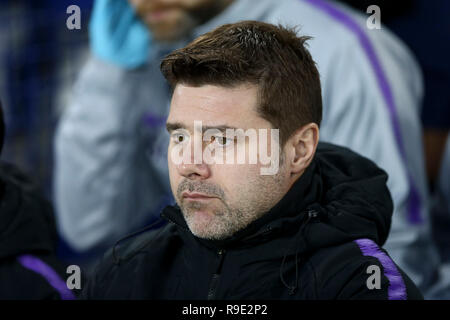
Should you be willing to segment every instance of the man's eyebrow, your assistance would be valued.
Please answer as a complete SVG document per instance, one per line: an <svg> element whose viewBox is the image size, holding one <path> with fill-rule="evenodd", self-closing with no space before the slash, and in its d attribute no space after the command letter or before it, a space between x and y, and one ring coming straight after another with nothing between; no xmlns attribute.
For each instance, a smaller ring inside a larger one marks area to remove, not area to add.
<svg viewBox="0 0 450 320"><path fill-rule="evenodd" d="M224 133L225 133L227 129L237 130L238 128L232 126L226 125L207 126L203 126L202 124L202 129L203 133L207 130L214 129L218 130ZM166 128L169 133L175 130L179 129L186 128L186 126L179 122L169 123L170 122L166 123Z"/></svg>
<svg viewBox="0 0 450 320"><path fill-rule="evenodd" d="M215 126L202 126L202 129L204 133L206 130L215 129L221 131L223 133L225 133L227 129L237 130L238 128L227 125L219 125Z"/></svg>
<svg viewBox="0 0 450 320"><path fill-rule="evenodd" d="M172 123L167 122L166 124L166 128L169 133L175 130L182 128L184 128L184 125L178 122Z"/></svg>

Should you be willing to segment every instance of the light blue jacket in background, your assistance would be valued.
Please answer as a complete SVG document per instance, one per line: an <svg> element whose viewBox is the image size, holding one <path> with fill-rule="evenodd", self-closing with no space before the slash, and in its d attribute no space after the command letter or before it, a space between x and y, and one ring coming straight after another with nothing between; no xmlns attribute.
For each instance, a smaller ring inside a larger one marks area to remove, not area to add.
<svg viewBox="0 0 450 320"><path fill-rule="evenodd" d="M314 37L308 42L311 55L317 64L321 77L324 110L320 136L322 140L348 147L373 160L389 174L388 186L392 194L395 209L391 232L385 247L393 258L421 288L426 288L440 261L430 239L428 201L419 115L423 89L421 74L414 58L401 41L385 28L369 30L366 25L367 16L356 12L344 6L321 0L237 0L221 14L195 29L193 38L220 25L241 20L257 20L300 27L300 34ZM61 120L56 137L55 197L60 231L71 246L80 251L113 241L147 223L151 216L156 216L171 194L167 166L168 135L165 130L165 120L169 110L170 90L159 70L160 58L173 49L188 44L186 39L170 49L153 42L150 49L148 65L128 71L92 56L82 70L74 89L73 98Z"/></svg>

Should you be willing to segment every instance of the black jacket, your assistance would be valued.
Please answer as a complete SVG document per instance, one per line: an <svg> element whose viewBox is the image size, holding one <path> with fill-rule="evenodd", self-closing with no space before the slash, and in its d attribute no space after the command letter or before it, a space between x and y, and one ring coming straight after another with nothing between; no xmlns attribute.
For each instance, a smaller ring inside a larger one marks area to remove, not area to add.
<svg viewBox="0 0 450 320"><path fill-rule="evenodd" d="M197 238L190 232L178 207L166 207L161 216L170 222L159 230L151 230L121 241L106 254L95 275L83 292L83 297L89 299L357 299L422 299L422 295L413 283L380 247L385 241L388 235L393 207L391 198L386 185L387 175L370 161L346 149L327 144L320 144L315 158L310 166L279 203L264 216L230 238L222 241L210 241ZM380 288L369 289L368 284L376 284L374 277L379 276Z"/></svg>
<svg viewBox="0 0 450 320"><path fill-rule="evenodd" d="M55 248L57 241L57 234L51 205L38 193L37 189L26 176L13 166L5 163L0 163L0 300L9 299L15 300L20 299L34 300L47 299L74 299L74 295L67 287L65 277L66 273L63 264L59 262L55 256Z"/></svg>

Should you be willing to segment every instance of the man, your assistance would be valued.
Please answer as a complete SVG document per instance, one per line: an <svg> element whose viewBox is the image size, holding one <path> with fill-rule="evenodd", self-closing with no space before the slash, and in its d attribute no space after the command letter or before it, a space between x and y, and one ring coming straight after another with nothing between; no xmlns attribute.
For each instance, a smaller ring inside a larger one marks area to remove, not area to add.
<svg viewBox="0 0 450 320"><path fill-rule="evenodd" d="M305 48L306 37L298 37L293 30L255 21L244 21L222 26L198 38L184 48L172 52L162 61L161 70L174 89L166 126L170 134L168 161L171 189L178 205L166 207L161 215L170 222L160 230L152 230L124 241L107 254L83 294L88 299L419 299L421 294L412 282L380 247L386 239L390 225L392 202L386 183L387 175L370 161L344 148L325 144L316 152L322 115L322 104L319 74L309 53ZM367 268L380 270L379 280L370 283ZM269 162L262 159L267 154L276 170L267 172ZM258 139L252 139L250 132L258 132ZM239 163L240 156L247 160ZM249 160L257 154L256 161Z"/></svg>
<svg viewBox="0 0 450 320"><path fill-rule="evenodd" d="M192 39L220 25L249 19L301 27L302 32L313 37L309 44L321 75L324 112L321 134L321 140L346 146L372 160L389 174L388 185L394 201L393 226L386 246L396 260L422 288L429 286L433 279L438 261L429 237L428 204L418 112L422 90L420 73L415 62L405 47L385 29L373 30L366 29L366 18L340 5L319 0L262 0L257 2L250 0L221 1L205 0L152 0L130 1L141 19L137 18L131 6L124 0L112 1L96 1L90 28L93 56L83 68L68 109L62 118L56 137L55 197L61 233L74 248L81 251L108 244L154 219L171 197L165 147L169 138L164 129L170 96L170 91L158 69L161 58L169 52L185 45Z"/></svg>

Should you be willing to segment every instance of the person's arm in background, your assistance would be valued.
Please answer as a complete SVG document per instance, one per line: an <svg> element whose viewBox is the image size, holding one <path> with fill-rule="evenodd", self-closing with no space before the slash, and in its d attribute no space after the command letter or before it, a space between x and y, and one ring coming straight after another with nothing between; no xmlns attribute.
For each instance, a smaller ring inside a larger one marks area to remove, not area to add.
<svg viewBox="0 0 450 320"><path fill-rule="evenodd" d="M150 39L147 29L137 18L126 0L96 0L90 27L90 42L93 55L83 68L76 83L69 106L61 118L55 137L55 163L54 192L59 230L63 237L74 249L82 251L94 248L100 245L109 245L124 233L148 220L148 203L155 200L158 195L150 190L151 173L140 136L141 123L147 106L137 102L137 98L144 71L139 66L147 62Z"/></svg>
<svg viewBox="0 0 450 320"><path fill-rule="evenodd" d="M322 73L325 80L323 84L324 118L321 128L321 139L330 142L348 147L364 156L373 160L389 174L388 185L394 201L394 210L404 212L406 220L407 204L409 189L407 166L402 156L401 149L395 131L390 112L399 110L390 110L379 87L375 73L369 60L356 42L351 45L347 43L336 50L333 61L327 66L328 70ZM409 105L412 113L416 113L415 104Z"/></svg>

